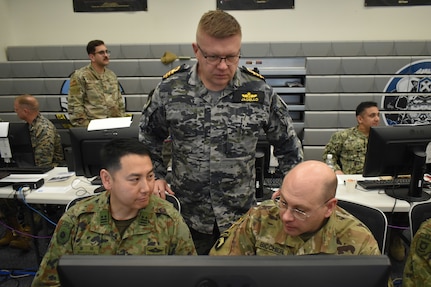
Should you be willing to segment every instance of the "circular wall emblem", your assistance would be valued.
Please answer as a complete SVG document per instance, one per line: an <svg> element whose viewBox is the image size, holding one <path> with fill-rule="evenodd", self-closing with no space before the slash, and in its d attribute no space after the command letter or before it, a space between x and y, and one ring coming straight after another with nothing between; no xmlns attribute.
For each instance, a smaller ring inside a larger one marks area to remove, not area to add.
<svg viewBox="0 0 431 287"><path fill-rule="evenodd" d="M396 74L399 75L391 78L383 91L388 94L382 97L382 108L384 111L382 117L386 125L407 124L431 124L431 59L427 59L414 62L401 68Z"/></svg>

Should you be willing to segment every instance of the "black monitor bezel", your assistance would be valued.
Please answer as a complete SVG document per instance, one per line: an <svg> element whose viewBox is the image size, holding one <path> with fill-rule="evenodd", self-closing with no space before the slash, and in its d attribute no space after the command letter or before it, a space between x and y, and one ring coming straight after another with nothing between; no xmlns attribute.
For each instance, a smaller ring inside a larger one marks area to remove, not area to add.
<svg viewBox="0 0 431 287"><path fill-rule="evenodd" d="M133 120L129 127L108 129L91 131L88 131L87 127L74 127L70 128L70 140L72 149L74 170L77 176L83 176L89 178L99 175L100 169L100 155L99 153L103 145L115 138L134 138L138 139L139 129L138 122ZM85 149L84 145L93 145L97 147L90 149L95 152L90 152L83 150ZM94 165L90 170L90 163Z"/></svg>
<svg viewBox="0 0 431 287"><path fill-rule="evenodd" d="M390 274L390 259L385 255L357 255L353 256L322 255L288 256L147 256L116 256L98 255L92 256L66 255L61 258L57 269L62 287L113 286L126 285L131 287L144 285L151 286L256 286L278 286L284 283L290 286L346 286L356 287L363 286L387 286Z"/></svg>
<svg viewBox="0 0 431 287"><path fill-rule="evenodd" d="M32 145L31 136L28 123L24 122L9 122L8 131L8 139L12 157L9 163L7 163L2 160L0 165L4 167L16 167L20 168L31 167L35 167L35 163L34 150Z"/></svg>

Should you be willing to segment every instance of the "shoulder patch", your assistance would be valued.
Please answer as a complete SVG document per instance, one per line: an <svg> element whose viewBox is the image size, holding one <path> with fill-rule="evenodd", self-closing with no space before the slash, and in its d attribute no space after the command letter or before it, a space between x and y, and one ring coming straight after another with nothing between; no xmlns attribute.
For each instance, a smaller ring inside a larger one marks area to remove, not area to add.
<svg viewBox="0 0 431 287"><path fill-rule="evenodd" d="M165 79L169 77L178 72L180 72L186 70L186 65L184 64L180 66L178 66L175 68L169 71L164 75L163 74L163 79Z"/></svg>
<svg viewBox="0 0 431 287"><path fill-rule="evenodd" d="M265 80L264 76L263 76L257 72L251 69L244 66L240 68L242 69L241 70L246 73L257 77L263 80Z"/></svg>
<svg viewBox="0 0 431 287"><path fill-rule="evenodd" d="M57 242L61 245L63 245L67 243L70 237L71 225L67 222L63 222L60 227L57 233Z"/></svg>

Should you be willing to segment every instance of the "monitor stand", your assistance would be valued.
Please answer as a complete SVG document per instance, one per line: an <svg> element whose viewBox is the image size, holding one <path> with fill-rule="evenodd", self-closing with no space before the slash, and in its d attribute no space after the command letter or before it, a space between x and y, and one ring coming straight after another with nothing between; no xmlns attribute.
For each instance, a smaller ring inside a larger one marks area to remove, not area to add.
<svg viewBox="0 0 431 287"><path fill-rule="evenodd" d="M423 191L417 196L411 196L409 190L409 188L391 188L389 189L385 189L385 194L386 194L391 197L398 199L404 200L410 202L417 202L426 201L430 199L431 195Z"/></svg>

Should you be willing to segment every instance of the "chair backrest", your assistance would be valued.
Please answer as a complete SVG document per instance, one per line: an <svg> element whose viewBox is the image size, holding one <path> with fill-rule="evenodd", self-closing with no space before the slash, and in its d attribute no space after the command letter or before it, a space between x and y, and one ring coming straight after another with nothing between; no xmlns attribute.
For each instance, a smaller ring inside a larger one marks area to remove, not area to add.
<svg viewBox="0 0 431 287"><path fill-rule="evenodd" d="M409 211L409 217L410 227L411 237L412 239L419 228L422 222L429 218L431 218L431 202L425 201L427 202L420 202L414 203L411 207Z"/></svg>
<svg viewBox="0 0 431 287"><path fill-rule="evenodd" d="M369 228L376 240L382 254L386 253L385 252L385 248L388 224L387 219L384 213L380 210L376 208L360 204L339 199L337 205L349 212L363 223Z"/></svg>

